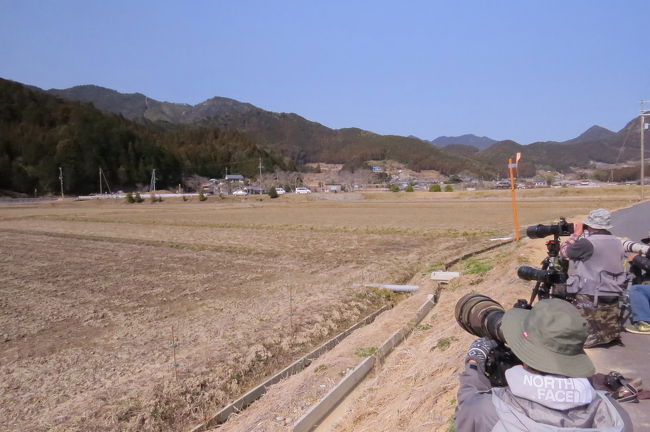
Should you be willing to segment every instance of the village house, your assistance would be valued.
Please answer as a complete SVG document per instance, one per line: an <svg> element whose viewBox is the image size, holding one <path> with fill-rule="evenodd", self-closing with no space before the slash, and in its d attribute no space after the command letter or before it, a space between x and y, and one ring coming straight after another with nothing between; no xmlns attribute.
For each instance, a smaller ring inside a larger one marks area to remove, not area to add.
<svg viewBox="0 0 650 432"><path fill-rule="evenodd" d="M211 178L208 182L201 184L201 190L205 193L216 195L230 195L233 191L245 188L245 180L244 176L237 174L229 174L223 179L219 179Z"/></svg>

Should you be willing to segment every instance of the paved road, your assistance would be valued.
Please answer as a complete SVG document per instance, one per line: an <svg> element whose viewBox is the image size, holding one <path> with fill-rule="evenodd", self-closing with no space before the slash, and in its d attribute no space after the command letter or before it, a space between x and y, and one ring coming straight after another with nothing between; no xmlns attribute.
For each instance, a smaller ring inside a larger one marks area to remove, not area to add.
<svg viewBox="0 0 650 432"><path fill-rule="evenodd" d="M622 336L623 345L618 345L606 348L596 348L588 350L588 354L594 363L598 372L607 373L613 370L621 372L625 377L635 378L640 377L643 381L643 387L650 390L650 335L644 335L625 333ZM647 237L650 230L650 201L642 203L630 208L618 211L613 214L614 234L636 240ZM644 400L637 404L628 403L622 404L632 419L636 431L650 431L650 400Z"/></svg>
<svg viewBox="0 0 650 432"><path fill-rule="evenodd" d="M650 201L646 201L629 208L617 211L613 213L613 226L612 233L618 236L627 237L631 240L637 241L650 235Z"/></svg>

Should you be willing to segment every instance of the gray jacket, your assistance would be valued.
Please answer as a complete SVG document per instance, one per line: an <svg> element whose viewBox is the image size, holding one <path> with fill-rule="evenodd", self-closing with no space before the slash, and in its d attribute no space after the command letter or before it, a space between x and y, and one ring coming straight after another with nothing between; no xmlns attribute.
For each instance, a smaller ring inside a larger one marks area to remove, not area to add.
<svg viewBox="0 0 650 432"><path fill-rule="evenodd" d="M628 278L623 266L625 256L623 246L619 238L605 232L582 237L572 245L567 248L566 252L570 262L568 271L567 292L571 294L584 294L592 296L596 302L598 296L620 296L627 287Z"/></svg>
<svg viewBox="0 0 650 432"><path fill-rule="evenodd" d="M456 432L583 432L588 431L611 432L629 432L633 430L629 417L618 404L610 399L602 392L596 391L587 380L549 375L540 375L527 372L520 366L516 366L505 372L508 387L491 388L488 380L483 373L467 365L461 376L456 417Z"/></svg>

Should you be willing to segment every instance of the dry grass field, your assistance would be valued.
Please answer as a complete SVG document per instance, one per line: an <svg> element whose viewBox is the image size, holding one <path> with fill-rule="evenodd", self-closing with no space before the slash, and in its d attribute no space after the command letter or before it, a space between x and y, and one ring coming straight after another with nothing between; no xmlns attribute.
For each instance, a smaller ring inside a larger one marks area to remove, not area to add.
<svg viewBox="0 0 650 432"><path fill-rule="evenodd" d="M251 197L221 200L211 197L207 202L171 200L160 203L127 204L121 201L0 203L0 337L4 347L0 354L0 430L61 431L179 431L197 423L273 371L278 370L308 350L391 299L383 293L363 287L364 283L407 283L456 256L491 243L488 238L507 236L513 231L509 191L451 193L389 193L286 196L274 200ZM632 189L619 189L519 191L521 226L586 212L593 207L619 208L638 198Z"/></svg>

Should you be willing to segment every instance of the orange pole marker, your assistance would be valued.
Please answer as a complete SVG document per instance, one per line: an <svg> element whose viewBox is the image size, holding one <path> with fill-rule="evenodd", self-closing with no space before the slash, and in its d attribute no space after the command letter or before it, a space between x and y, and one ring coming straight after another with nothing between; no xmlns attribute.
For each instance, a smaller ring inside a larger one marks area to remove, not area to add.
<svg viewBox="0 0 650 432"><path fill-rule="evenodd" d="M514 223L515 237L516 241L520 241L520 230L519 223L517 206L516 197L516 188L514 176L514 170L518 164L512 162L512 158L509 158L508 165L510 177L512 198L513 209Z"/></svg>

